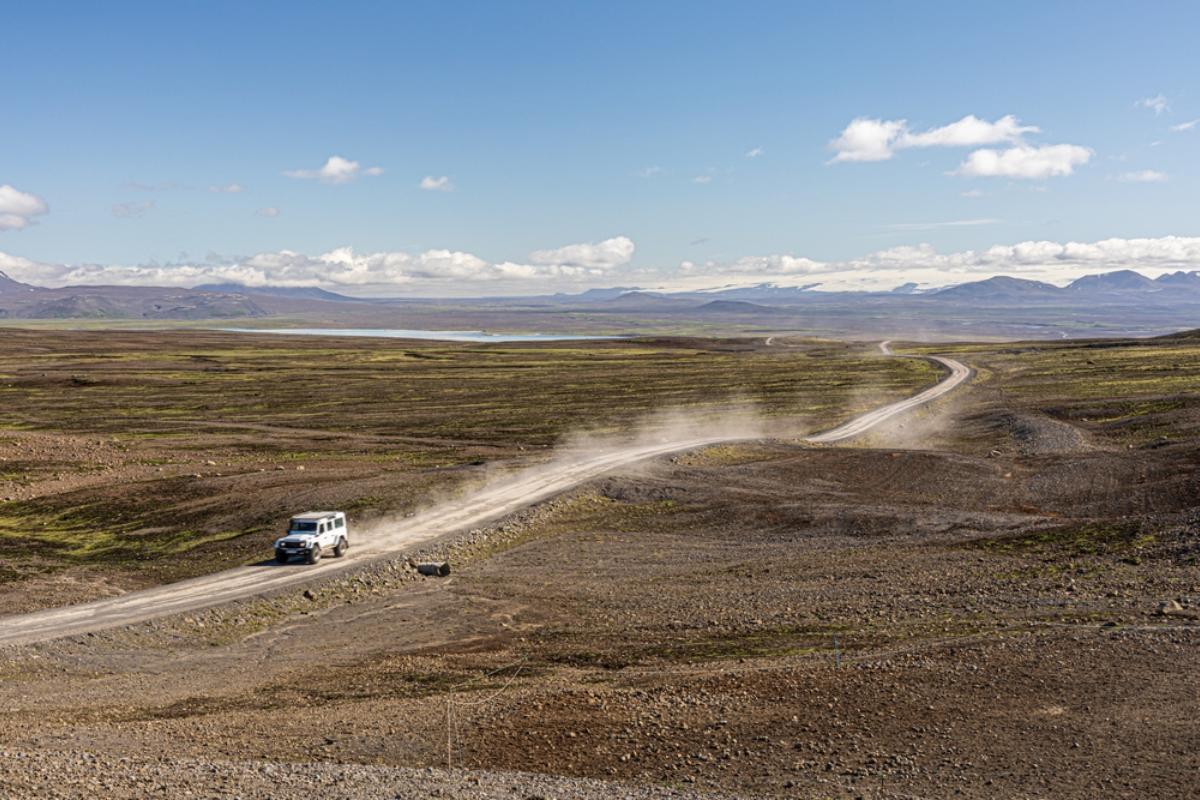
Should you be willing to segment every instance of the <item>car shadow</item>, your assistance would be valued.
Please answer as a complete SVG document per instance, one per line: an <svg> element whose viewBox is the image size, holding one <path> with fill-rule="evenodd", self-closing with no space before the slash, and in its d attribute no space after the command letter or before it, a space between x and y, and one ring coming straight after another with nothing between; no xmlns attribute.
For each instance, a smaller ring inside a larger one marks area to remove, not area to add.
<svg viewBox="0 0 1200 800"><path fill-rule="evenodd" d="M260 567L278 567L282 568L291 567L309 567L316 566L322 562L317 561L317 564L308 564L304 559L300 558L289 559L287 562L280 562L273 557L264 559L258 562L254 562L249 566Z"/></svg>

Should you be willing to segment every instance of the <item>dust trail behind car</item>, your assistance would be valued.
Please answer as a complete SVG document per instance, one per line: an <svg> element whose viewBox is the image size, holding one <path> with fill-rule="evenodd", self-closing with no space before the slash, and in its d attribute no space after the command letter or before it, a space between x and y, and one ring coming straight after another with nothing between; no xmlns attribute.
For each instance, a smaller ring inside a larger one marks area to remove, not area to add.
<svg viewBox="0 0 1200 800"><path fill-rule="evenodd" d="M685 412L661 415L628 436L575 436L550 461L499 478L458 499L450 499L414 516L375 523L365 533L355 551L335 562L323 561L315 565L293 567L265 564L248 566L78 605L45 610L0 620L0 645L30 643L120 626L263 594L335 574L371 559L394 554L464 528L479 526L617 469L661 456L726 442L761 438L767 429L754 411L730 411L721 415L698 418ZM949 374L935 386L907 399L875 409L831 430L804 438L808 443L825 444L852 439L888 419L948 393L969 377L970 369L950 358L928 357L949 369ZM884 355L892 355L885 341L881 347Z"/></svg>

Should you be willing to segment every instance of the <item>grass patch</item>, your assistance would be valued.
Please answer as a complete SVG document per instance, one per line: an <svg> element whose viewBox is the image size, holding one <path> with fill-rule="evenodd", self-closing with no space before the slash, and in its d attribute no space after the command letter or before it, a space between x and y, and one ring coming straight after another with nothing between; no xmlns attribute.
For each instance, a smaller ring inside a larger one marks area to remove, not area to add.
<svg viewBox="0 0 1200 800"><path fill-rule="evenodd" d="M155 530L147 532L134 520L123 522L108 515L104 507L93 505L78 506L64 511L46 511L35 507L22 512L22 507L31 504L8 504L0 518L0 554L30 554L79 563L116 564L135 563L181 555L207 544L218 543L237 538L249 531L231 530L205 533L193 530Z"/></svg>
<svg viewBox="0 0 1200 800"><path fill-rule="evenodd" d="M966 543L966 547L1000 555L1060 555L1069 557L1090 555L1125 554L1135 552L1156 542L1156 536L1152 533L1145 533L1141 521L1114 523L1091 523L1051 528L1034 532L996 537L979 538Z"/></svg>

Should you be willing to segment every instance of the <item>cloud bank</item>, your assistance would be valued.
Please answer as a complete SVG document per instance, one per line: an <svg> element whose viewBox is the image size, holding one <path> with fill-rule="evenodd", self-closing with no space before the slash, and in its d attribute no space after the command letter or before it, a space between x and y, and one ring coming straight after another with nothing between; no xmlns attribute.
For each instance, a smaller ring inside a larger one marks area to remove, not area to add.
<svg viewBox="0 0 1200 800"><path fill-rule="evenodd" d="M655 286L667 290L773 282L785 285L818 284L822 290L887 289L910 281L930 288L1005 274L1062 284L1083 274L1131 268L1152 276L1168 271L1200 269L1200 237L1112 238L1094 242L1029 241L942 254L928 244L905 245L881 250L850 260L824 261L796 254L749 255L730 260L699 262L685 261L672 270L638 267L631 263L637 247L629 237L619 236L605 240L534 251L521 261L490 261L467 252L438 248L418 253L395 251L360 253L347 246L314 256L286 249L237 259L212 256L201 262L138 265L50 264L0 253L0 269L15 279L41 285L105 284L186 287L215 282L234 282L252 286L328 287L363 296L520 294L596 286L629 285Z"/></svg>
<svg viewBox="0 0 1200 800"><path fill-rule="evenodd" d="M527 262L491 262L470 253L437 248L416 254L399 251L362 254L347 246L316 256L285 250L232 259L215 256L198 263L141 264L132 266L91 264L67 265L36 262L0 252L0 268L15 279L46 286L97 284L187 287L214 282L233 282L251 286L321 287L358 288L363 294L378 294L414 286L456 290L469 283L524 282L531 280L601 280L612 271L628 264L636 248L631 239L621 236L597 242L576 244L530 253Z"/></svg>
<svg viewBox="0 0 1200 800"><path fill-rule="evenodd" d="M1112 238L1090 243L1035 241L941 254L929 244L907 245L878 251L857 259L825 262L787 254L742 257L728 262L682 263L679 272L694 286L697 278L736 277L751 280L811 283L815 277L824 289L888 288L902 282L913 281L923 285L940 286L1002 274L1007 274L1062 284L1082 274L1132 268L1152 275L1180 269L1189 270L1200 269L1200 237L1169 236L1156 238Z"/></svg>

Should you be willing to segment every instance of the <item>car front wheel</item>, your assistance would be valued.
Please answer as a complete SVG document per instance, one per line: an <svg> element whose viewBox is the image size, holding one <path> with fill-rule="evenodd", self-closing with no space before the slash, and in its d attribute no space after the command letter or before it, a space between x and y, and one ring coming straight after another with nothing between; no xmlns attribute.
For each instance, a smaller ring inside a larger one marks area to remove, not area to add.
<svg viewBox="0 0 1200 800"><path fill-rule="evenodd" d="M285 551L281 550L276 550L275 555L275 560L280 563L286 563L288 560L288 555Z"/></svg>
<svg viewBox="0 0 1200 800"><path fill-rule="evenodd" d="M322 556L321 549L319 545L314 544L308 551L306 557L306 562L309 564L313 564L320 560Z"/></svg>

